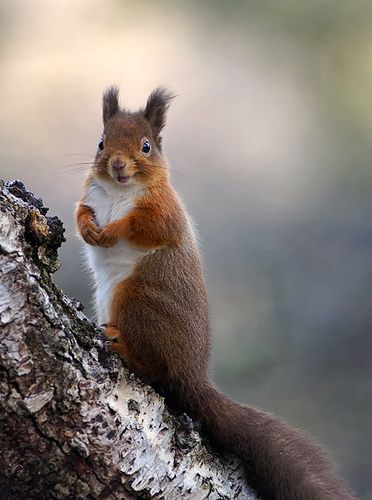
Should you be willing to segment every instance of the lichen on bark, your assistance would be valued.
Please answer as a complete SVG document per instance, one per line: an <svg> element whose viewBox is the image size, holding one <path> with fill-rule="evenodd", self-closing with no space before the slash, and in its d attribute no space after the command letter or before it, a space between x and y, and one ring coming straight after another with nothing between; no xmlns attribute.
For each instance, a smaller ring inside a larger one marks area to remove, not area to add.
<svg viewBox="0 0 372 500"><path fill-rule="evenodd" d="M0 489L0 498L75 499L83 498L126 499L136 498L253 499L254 495L245 483L243 469L233 457L218 456L205 446L192 421L186 416L177 418L169 413L162 398L128 371L116 354L110 352L103 334L83 313L79 302L66 296L53 282L52 275L59 267L57 251L64 240L62 222L56 217L48 217L44 205L18 181L7 183L0 181Z"/></svg>

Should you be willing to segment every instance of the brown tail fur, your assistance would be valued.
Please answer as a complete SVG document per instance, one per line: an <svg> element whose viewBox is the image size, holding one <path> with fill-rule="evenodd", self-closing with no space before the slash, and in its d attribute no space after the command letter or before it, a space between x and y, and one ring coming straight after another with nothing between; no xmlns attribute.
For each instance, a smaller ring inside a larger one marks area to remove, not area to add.
<svg viewBox="0 0 372 500"><path fill-rule="evenodd" d="M228 398L209 382L200 385L200 381L177 381L172 382L169 388L172 394L177 394L177 406L179 410L186 411L201 422L214 445L222 449L230 451L239 456L253 474L261 479L255 486L258 492L265 500L351 500L355 498L346 485L338 475L326 454L316 442L301 431L287 425L276 417L252 407L242 405Z"/></svg>

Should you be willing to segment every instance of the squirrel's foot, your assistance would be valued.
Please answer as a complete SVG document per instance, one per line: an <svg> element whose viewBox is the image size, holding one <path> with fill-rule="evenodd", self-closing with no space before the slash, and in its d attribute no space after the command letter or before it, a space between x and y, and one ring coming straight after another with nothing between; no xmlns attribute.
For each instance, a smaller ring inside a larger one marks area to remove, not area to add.
<svg viewBox="0 0 372 500"><path fill-rule="evenodd" d="M130 350L122 336L121 335L119 339L120 332L116 327L108 326L106 329L106 333L111 341L110 350L118 353L125 362L129 368L138 374L146 373L145 367L141 361L137 357L133 355L132 351ZM111 335L115 335L115 331L118 332L116 336L109 336Z"/></svg>
<svg viewBox="0 0 372 500"><path fill-rule="evenodd" d="M100 327L104 329L106 335L110 342L110 350L116 352L123 358L127 365L137 373L146 373L145 367L141 361L135 356L129 348L121 333L117 327L108 323L103 323Z"/></svg>
<svg viewBox="0 0 372 500"><path fill-rule="evenodd" d="M112 340L116 339L120 336L120 332L117 328L116 326L108 324L109 323L103 323L101 326L104 330L107 337Z"/></svg>

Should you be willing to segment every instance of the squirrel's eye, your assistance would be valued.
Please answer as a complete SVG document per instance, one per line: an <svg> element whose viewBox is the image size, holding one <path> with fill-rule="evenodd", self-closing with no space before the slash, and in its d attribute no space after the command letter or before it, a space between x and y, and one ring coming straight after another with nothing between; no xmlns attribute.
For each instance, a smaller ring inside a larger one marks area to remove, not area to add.
<svg viewBox="0 0 372 500"><path fill-rule="evenodd" d="M102 138L99 143L98 146L99 150L101 150L101 152L104 148L104 139Z"/></svg>
<svg viewBox="0 0 372 500"><path fill-rule="evenodd" d="M142 151L145 155L146 154L150 153L151 149L151 147L150 142L146 139L145 139L142 146Z"/></svg>

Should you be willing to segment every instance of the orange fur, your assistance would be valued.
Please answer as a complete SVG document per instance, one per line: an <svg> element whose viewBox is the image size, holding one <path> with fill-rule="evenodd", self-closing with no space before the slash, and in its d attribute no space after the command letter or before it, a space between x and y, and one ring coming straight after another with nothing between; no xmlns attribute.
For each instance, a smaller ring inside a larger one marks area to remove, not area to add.
<svg viewBox="0 0 372 500"><path fill-rule="evenodd" d="M170 185L165 180L163 182L149 188L148 193L136 201L136 208L131 211L128 215L107 225L103 229L97 244L104 247L109 247L116 244L120 238L125 238L133 244L143 248L157 248L166 245L178 245L181 239L184 222L180 212L179 204L176 201L176 196Z"/></svg>
<svg viewBox="0 0 372 500"><path fill-rule="evenodd" d="M105 332L106 336L110 339L117 339L119 336L120 338L120 332L117 328L117 327L110 325L106 325L105 328Z"/></svg>

